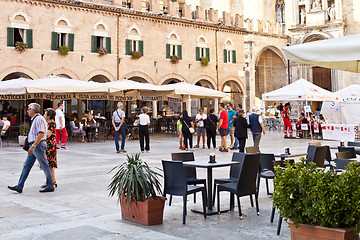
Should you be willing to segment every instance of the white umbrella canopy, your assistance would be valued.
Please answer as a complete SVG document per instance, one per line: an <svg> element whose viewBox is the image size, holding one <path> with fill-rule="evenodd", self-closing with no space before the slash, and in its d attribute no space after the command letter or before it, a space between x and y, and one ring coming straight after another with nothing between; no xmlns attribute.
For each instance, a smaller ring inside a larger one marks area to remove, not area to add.
<svg viewBox="0 0 360 240"><path fill-rule="evenodd" d="M359 34L342 37L301 44L282 48L283 51L287 58L295 62L308 64L316 66L341 70L353 72L360 73L360 34Z"/></svg>
<svg viewBox="0 0 360 240"><path fill-rule="evenodd" d="M184 82L179 82L181 83L176 83L172 84L164 85L162 87L173 90L174 91L173 95L176 96L180 96L189 95L192 97L209 97L222 98L226 97L226 93L225 93L215 90L208 88L195 85Z"/></svg>
<svg viewBox="0 0 360 240"><path fill-rule="evenodd" d="M336 92L336 94L338 94L340 98L340 100L344 101L359 100L360 100L360 85L358 84L353 84Z"/></svg>
<svg viewBox="0 0 360 240"><path fill-rule="evenodd" d="M336 101L340 98L336 94L321 88L319 86L315 85L304 79L300 79L286 86L271 92L266 93L262 95L262 100L265 101Z"/></svg>
<svg viewBox="0 0 360 240"><path fill-rule="evenodd" d="M0 95L13 94L26 94L26 86L33 80L24 78L19 78L17 79L8 80L4 81L0 81Z"/></svg>
<svg viewBox="0 0 360 240"><path fill-rule="evenodd" d="M118 81L103 83L105 85L109 88L109 92L112 93L121 92L126 93L131 91L150 92L165 92L169 93L173 90L166 89L161 86L154 85L149 83L142 83L130 80L118 80Z"/></svg>

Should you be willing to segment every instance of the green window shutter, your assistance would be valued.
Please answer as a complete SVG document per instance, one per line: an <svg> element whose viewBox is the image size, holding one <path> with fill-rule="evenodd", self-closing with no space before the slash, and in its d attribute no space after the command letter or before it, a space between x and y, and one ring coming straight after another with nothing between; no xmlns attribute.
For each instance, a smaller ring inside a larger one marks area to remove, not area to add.
<svg viewBox="0 0 360 240"><path fill-rule="evenodd" d="M58 48L58 33L56 32L52 32L51 45L51 50L57 50Z"/></svg>
<svg viewBox="0 0 360 240"><path fill-rule="evenodd" d="M15 45L14 40L14 28L12 28L8 27L7 30L7 46L12 47L16 46Z"/></svg>
<svg viewBox="0 0 360 240"><path fill-rule="evenodd" d="M144 51L143 42L141 39L139 42L139 51L141 54L141 56L144 56Z"/></svg>
<svg viewBox="0 0 360 240"><path fill-rule="evenodd" d="M28 44L28 48L33 48L33 30L31 29L27 29L26 32L26 43Z"/></svg>
<svg viewBox="0 0 360 240"><path fill-rule="evenodd" d="M236 52L234 49L232 52L232 63L234 63L235 65L236 61Z"/></svg>
<svg viewBox="0 0 360 240"><path fill-rule="evenodd" d="M130 55L131 54L130 47L130 40L128 39L126 39L126 55Z"/></svg>
<svg viewBox="0 0 360 240"><path fill-rule="evenodd" d="M110 37L106 37L106 49L108 54L111 54L111 38Z"/></svg>
<svg viewBox="0 0 360 240"><path fill-rule="evenodd" d="M206 48L206 58L207 56L209 63L210 61L210 52L209 48Z"/></svg>
<svg viewBox="0 0 360 240"><path fill-rule="evenodd" d="M68 46L70 51L74 51L74 34L70 34L72 33L68 34Z"/></svg>
<svg viewBox="0 0 360 240"><path fill-rule="evenodd" d="M96 53L97 51L97 36L92 35L91 38L91 51L92 53Z"/></svg>
<svg viewBox="0 0 360 240"><path fill-rule="evenodd" d="M200 48L198 47L196 47L196 61L200 61Z"/></svg>
<svg viewBox="0 0 360 240"><path fill-rule="evenodd" d="M181 61L182 59L182 45L177 45L178 55L178 56L180 59Z"/></svg>
<svg viewBox="0 0 360 240"><path fill-rule="evenodd" d="M169 59L170 59L170 44L166 44L166 58Z"/></svg>
<svg viewBox="0 0 360 240"><path fill-rule="evenodd" d="M227 51L228 50L224 49L224 63L227 63Z"/></svg>

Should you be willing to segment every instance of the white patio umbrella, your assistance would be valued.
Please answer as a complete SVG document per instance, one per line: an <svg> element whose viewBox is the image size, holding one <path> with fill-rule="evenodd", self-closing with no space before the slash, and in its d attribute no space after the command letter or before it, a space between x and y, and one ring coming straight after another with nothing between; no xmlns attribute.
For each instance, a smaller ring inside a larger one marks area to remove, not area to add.
<svg viewBox="0 0 360 240"><path fill-rule="evenodd" d="M117 81L104 83L102 84L109 88L108 89L110 94L115 94L120 92L127 95L141 95L146 96L157 95L155 96L163 95L167 95L171 93L173 91L170 89L165 88L162 86L160 86L148 83L142 83L130 80L119 80Z"/></svg>
<svg viewBox="0 0 360 240"><path fill-rule="evenodd" d="M181 96L200 97L207 97L222 98L226 97L226 93L225 93L215 90L208 88L195 85L184 82L180 82L180 83L169 84L167 85L163 85L164 88L170 89L174 91L172 96Z"/></svg>
<svg viewBox="0 0 360 240"><path fill-rule="evenodd" d="M359 34L342 37L301 44L282 48L283 51L287 58L295 62L308 64L316 66L341 70L353 72L360 73L360 34Z"/></svg>
<svg viewBox="0 0 360 240"><path fill-rule="evenodd" d="M286 86L271 92L266 93L262 95L262 100L265 101L338 101L339 98L338 95L324 89L304 79L300 79Z"/></svg>
<svg viewBox="0 0 360 240"><path fill-rule="evenodd" d="M26 92L26 86L33 80L24 78L19 78L17 79L8 80L4 81L0 81L0 95L6 95L10 94L14 95L21 94L25 94Z"/></svg>

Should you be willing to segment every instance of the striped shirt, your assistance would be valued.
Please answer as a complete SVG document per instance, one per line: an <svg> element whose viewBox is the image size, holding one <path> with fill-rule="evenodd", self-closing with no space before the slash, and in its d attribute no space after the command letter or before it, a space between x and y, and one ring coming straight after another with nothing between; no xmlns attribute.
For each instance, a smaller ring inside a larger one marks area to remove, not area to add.
<svg viewBox="0 0 360 240"><path fill-rule="evenodd" d="M28 136L28 142L30 143L35 141L38 136L39 133L41 132L45 133L44 134L41 140L46 140L48 128L48 125L44 117L38 113L36 115L32 117L31 121L32 121L31 127Z"/></svg>

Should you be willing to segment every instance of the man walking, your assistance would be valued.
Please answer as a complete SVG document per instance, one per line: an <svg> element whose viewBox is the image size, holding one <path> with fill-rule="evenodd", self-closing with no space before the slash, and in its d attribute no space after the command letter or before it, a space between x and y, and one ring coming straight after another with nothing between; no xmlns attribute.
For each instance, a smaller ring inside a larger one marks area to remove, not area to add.
<svg viewBox="0 0 360 240"><path fill-rule="evenodd" d="M218 128L221 138L221 146L219 150L219 151L224 152L228 152L228 150L226 142L226 137L228 133L228 114L226 110L225 111L225 107L224 103L220 103L219 110L220 108L220 117L219 121Z"/></svg>
<svg viewBox="0 0 360 240"><path fill-rule="evenodd" d="M112 118L112 123L114 128L115 134L115 140L116 152L118 153L122 152L126 153L127 151L124 149L125 145L126 136L125 123L125 112L121 109L123 109L123 104L122 102L118 102L117 107L118 105L118 109L115 111L114 112ZM119 137L120 133L122 135L121 146L121 150L119 150Z"/></svg>
<svg viewBox="0 0 360 240"><path fill-rule="evenodd" d="M203 148L205 148L205 135L206 131L204 122L207 118L207 116L208 115L204 114L204 110L201 108L196 116L195 122L197 123L197 136L198 134L197 142L197 146L196 144L195 148L199 148L200 140L202 136L203 142Z"/></svg>
<svg viewBox="0 0 360 240"><path fill-rule="evenodd" d="M66 145L67 137L68 139L68 134L65 127L65 117L63 111L63 109L64 107L62 102L60 102L59 104L58 102L58 107L56 111L55 121L56 125L56 141L58 148L60 148L59 145L60 139L61 137L61 142L62 144L61 149L68 149Z"/></svg>
<svg viewBox="0 0 360 240"><path fill-rule="evenodd" d="M41 168L44 172L46 177L46 187L38 192L54 192L54 187L49 166L47 161L46 154L47 145L46 144L46 140L48 125L44 117L39 114L40 110L40 105L36 103L32 103L28 105L28 109L27 111L30 117L32 122L28 136L28 141L30 147L28 151L28 155L24 164L22 172L17 185L12 187L13 186L8 186L8 188L21 194L26 180L34 164L37 158Z"/></svg>
<svg viewBox="0 0 360 240"><path fill-rule="evenodd" d="M250 126L252 132L254 145L258 150L259 152L259 147L262 131L265 136L265 129L263 123L263 121L259 114L256 113L256 109L254 107L252 110L252 114L250 114L248 119L248 123Z"/></svg>
<svg viewBox="0 0 360 240"><path fill-rule="evenodd" d="M286 103L282 112L283 119L284 125L284 138L291 138L293 137L292 132L292 128L290 120L290 102ZM287 129L289 129L288 131L289 133L289 137L287 134Z"/></svg>
<svg viewBox="0 0 360 240"><path fill-rule="evenodd" d="M233 108L231 103L229 103L227 104L228 122L228 134L230 135L231 143L229 147L232 150L234 150L234 121L236 118L236 113Z"/></svg>

